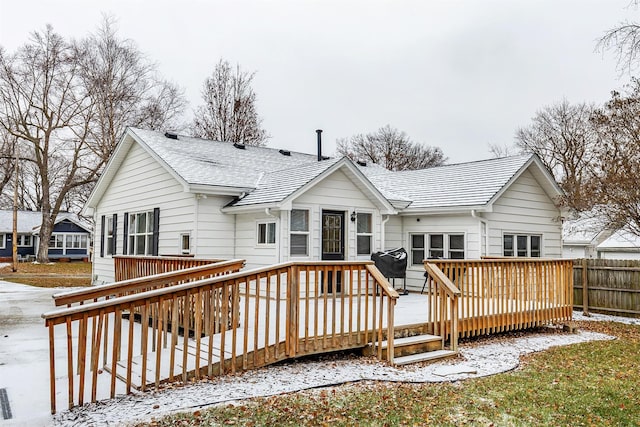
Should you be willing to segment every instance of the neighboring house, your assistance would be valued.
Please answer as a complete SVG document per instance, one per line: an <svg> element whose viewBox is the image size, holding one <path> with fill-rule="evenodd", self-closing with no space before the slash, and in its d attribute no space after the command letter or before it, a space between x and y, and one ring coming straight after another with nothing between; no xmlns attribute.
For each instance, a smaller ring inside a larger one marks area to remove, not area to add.
<svg viewBox="0 0 640 427"><path fill-rule="evenodd" d="M623 230L615 230L607 227L605 218L591 212L585 212L577 218L565 221L563 225L563 258L571 258L575 259L584 258L625 259L640 259L640 237Z"/></svg>
<svg viewBox="0 0 640 427"><path fill-rule="evenodd" d="M94 217L95 225L94 279L98 282L113 281L113 255L189 255L204 258L245 258L249 268L293 260L368 260L375 251L404 246L410 255L407 278L407 287L419 290L424 280L422 260L431 257L476 259L483 256L561 257L561 212L553 202L562 192L536 156L517 156L403 172L390 172L376 165L367 165L344 158L331 158L268 148L212 141L129 128L120 142L87 202L84 212Z"/></svg>
<svg viewBox="0 0 640 427"><path fill-rule="evenodd" d="M57 215L50 241L49 250L49 259L79 259L88 260L92 229L91 225L73 213L62 212ZM17 228L18 240L17 251L20 259L35 259L38 250L40 225L42 221L42 213L33 211L18 211L17 222ZM12 261L13 210L0 210L0 260Z"/></svg>

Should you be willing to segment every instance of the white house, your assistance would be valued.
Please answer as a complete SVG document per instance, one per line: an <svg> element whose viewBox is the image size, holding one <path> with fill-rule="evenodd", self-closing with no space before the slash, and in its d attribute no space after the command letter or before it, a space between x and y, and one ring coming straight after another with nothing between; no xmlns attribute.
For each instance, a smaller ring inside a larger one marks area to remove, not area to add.
<svg viewBox="0 0 640 427"><path fill-rule="evenodd" d="M346 158L330 158L275 149L248 146L130 128L123 137L85 206L85 212L95 218L94 280L99 283L113 281L113 254L146 255L186 254L203 258L245 258L250 268L292 260L370 259L374 251L403 246L409 253L407 287L420 290L423 280L422 259L431 257L476 259L485 255L543 257L561 257L561 212L554 201L562 192L536 156L517 156L403 172L392 172Z"/></svg>

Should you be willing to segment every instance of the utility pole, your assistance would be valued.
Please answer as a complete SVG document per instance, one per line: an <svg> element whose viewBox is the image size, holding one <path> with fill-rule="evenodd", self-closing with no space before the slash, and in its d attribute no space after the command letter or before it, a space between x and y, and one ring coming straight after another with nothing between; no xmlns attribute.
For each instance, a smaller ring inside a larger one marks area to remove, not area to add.
<svg viewBox="0 0 640 427"><path fill-rule="evenodd" d="M14 193L13 204L13 225L12 244L13 264L12 271L17 273L18 267L18 260L17 251L18 239L17 230L18 196L18 159L17 140L14 144L15 160L15 164L14 168L15 172Z"/></svg>

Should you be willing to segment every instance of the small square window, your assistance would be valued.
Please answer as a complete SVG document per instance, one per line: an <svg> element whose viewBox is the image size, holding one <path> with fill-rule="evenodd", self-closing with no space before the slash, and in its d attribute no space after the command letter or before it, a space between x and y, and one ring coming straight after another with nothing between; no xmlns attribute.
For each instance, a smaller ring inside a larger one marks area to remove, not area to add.
<svg viewBox="0 0 640 427"><path fill-rule="evenodd" d="M276 240L276 222L269 222L267 223L258 223L258 228L257 243L261 245L270 244L275 244Z"/></svg>

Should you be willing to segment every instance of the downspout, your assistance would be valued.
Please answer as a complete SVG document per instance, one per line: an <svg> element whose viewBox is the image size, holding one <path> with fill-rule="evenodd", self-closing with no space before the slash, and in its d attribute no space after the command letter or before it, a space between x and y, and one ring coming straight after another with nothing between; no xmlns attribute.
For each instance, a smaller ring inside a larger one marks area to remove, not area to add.
<svg viewBox="0 0 640 427"><path fill-rule="evenodd" d="M471 216L479 221L479 237L481 243L482 235L482 226L484 223L485 229L485 256L489 256L489 227L488 220L476 215L475 209L471 209ZM482 257L482 253L480 253L480 257ZM481 244L480 247L481 249Z"/></svg>
<svg viewBox="0 0 640 427"><path fill-rule="evenodd" d="M197 258L198 250L198 229L200 228L199 221L199 206L200 194L195 194L195 212L194 217L193 240L193 254L195 258ZM180 246L182 246L182 242L180 242Z"/></svg>
<svg viewBox="0 0 640 427"><path fill-rule="evenodd" d="M277 235L280 237L277 239L276 250L276 262L279 263L281 262L280 256L281 250L280 246L282 241L281 236L280 217L272 214L271 212L271 208L265 208L265 214L270 217L274 218L276 221L276 225Z"/></svg>
<svg viewBox="0 0 640 427"><path fill-rule="evenodd" d="M385 227L390 218L390 215L386 215L386 218L383 217L383 219L381 223L381 246L380 250L383 251L385 250L385 243L386 229Z"/></svg>

